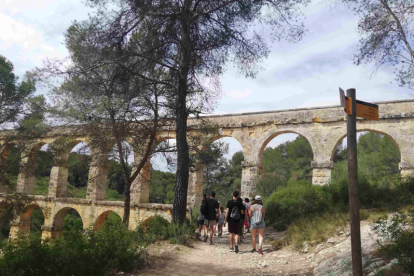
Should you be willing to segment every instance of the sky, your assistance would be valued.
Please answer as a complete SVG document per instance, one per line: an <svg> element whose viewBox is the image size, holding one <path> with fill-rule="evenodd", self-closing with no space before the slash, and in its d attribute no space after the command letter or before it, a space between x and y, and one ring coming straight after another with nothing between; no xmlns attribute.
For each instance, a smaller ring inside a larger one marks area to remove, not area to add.
<svg viewBox="0 0 414 276"><path fill-rule="evenodd" d="M357 30L358 19L347 7L322 0L315 0L302 10L306 16L304 23L307 31L303 39L296 43L280 41L272 44L270 56L262 63L263 69L255 79L248 79L238 73L233 67L229 66L221 79L222 89L222 98L218 101L214 114L220 114L277 110L294 108L339 105L338 88L356 88L358 99L369 102L408 99L412 98L412 91L398 86L394 79L393 68L381 67L374 73L374 65L357 66L353 64L353 57L357 52L357 48L360 37ZM64 44L64 33L74 20L85 20L92 11L79 0L2 0L0 7L0 53L14 64L16 74L21 77L27 71L41 66L46 58L65 58L68 54ZM273 147L282 142L296 138L295 134L286 134L275 138L268 145ZM226 138L230 145L228 157L242 148L234 139ZM44 89L36 93L48 93Z"/></svg>

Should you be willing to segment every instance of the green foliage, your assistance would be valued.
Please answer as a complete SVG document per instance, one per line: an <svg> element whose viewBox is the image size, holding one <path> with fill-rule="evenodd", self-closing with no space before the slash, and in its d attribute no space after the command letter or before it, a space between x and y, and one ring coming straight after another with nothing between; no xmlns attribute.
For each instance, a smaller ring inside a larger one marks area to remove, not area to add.
<svg viewBox="0 0 414 276"><path fill-rule="evenodd" d="M64 217L64 222L63 227L64 235L66 235L74 231L77 232L82 232L83 230L83 223L81 218L79 214L76 210L72 209L71 209L68 214Z"/></svg>
<svg viewBox="0 0 414 276"><path fill-rule="evenodd" d="M176 178L175 174L169 172L165 172L157 170L152 170L151 173L150 183L150 187L149 202L153 203L157 203L172 204L174 199L174 191L176 182Z"/></svg>
<svg viewBox="0 0 414 276"><path fill-rule="evenodd" d="M84 236L78 232L70 232L62 238L52 242L50 241L41 242L40 237L35 235L28 238L22 237L16 240L12 241L2 249L4 254L0 259L0 275L9 276L30 276L34 275L55 276L81 276L108 275L115 270L128 272L138 267L142 261L140 247L137 241L137 236L135 232L129 231L122 225L107 225L101 231Z"/></svg>
<svg viewBox="0 0 414 276"><path fill-rule="evenodd" d="M125 177L123 172L122 167L119 163L113 160L109 161L109 166L107 175L108 187L113 190L115 190L121 195L123 195L125 190L126 184Z"/></svg>
<svg viewBox="0 0 414 276"><path fill-rule="evenodd" d="M39 177L35 178L34 194L37 195L41 195L46 196L48 195L48 191L50 179L47 175L47 177Z"/></svg>
<svg viewBox="0 0 414 276"><path fill-rule="evenodd" d="M82 187L86 187L88 182L89 166L91 159L90 155L71 153L68 160L69 165L68 178L68 182L77 188Z"/></svg>
<svg viewBox="0 0 414 276"><path fill-rule="evenodd" d="M148 219L147 220L145 224L146 226L146 233L147 235L155 237L157 239L161 239L161 240L169 238L168 227L170 223L167 220L160 216L155 216Z"/></svg>
<svg viewBox="0 0 414 276"><path fill-rule="evenodd" d="M230 198L233 191L241 189L241 178L242 170L241 163L244 159L243 151L240 151L235 153L229 161L222 157L217 158L215 162L210 162L206 167L204 171L204 193L207 194L211 191L216 191L216 199L223 203L226 202Z"/></svg>
<svg viewBox="0 0 414 276"><path fill-rule="evenodd" d="M28 77L31 75L26 74L24 81L19 84L18 81L18 77L14 73L14 67L12 63L4 57L5 56L0 55L0 99L1 97L0 106L0 126L5 123L14 122L18 120L18 115L22 113L24 104L27 98L35 92L35 84L32 78Z"/></svg>
<svg viewBox="0 0 414 276"><path fill-rule="evenodd" d="M87 187L83 187L77 188L72 185L73 184L67 183L67 197L82 198L86 198L86 191Z"/></svg>
<svg viewBox="0 0 414 276"><path fill-rule="evenodd" d="M36 208L33 212L30 218L31 226L30 224L30 229L31 233L37 233L41 235L41 226L45 225L44 224L44 219L45 221L44 215L40 208Z"/></svg>
<svg viewBox="0 0 414 276"><path fill-rule="evenodd" d="M125 196L121 194L119 194L117 190L108 189L106 193L105 201L123 201L125 200Z"/></svg>
<svg viewBox="0 0 414 276"><path fill-rule="evenodd" d="M53 155L52 151L50 147L48 147L46 151L40 150L37 152L36 157L36 161L35 161L37 166L35 172L35 177L50 177L50 175L52 167Z"/></svg>
<svg viewBox="0 0 414 276"><path fill-rule="evenodd" d="M310 181L303 180L297 181L289 181L286 187L280 187L265 201L266 213L266 221L270 223L277 223L279 228L283 228L297 219L324 213L330 208L330 196L324 192L323 187L313 185Z"/></svg>
<svg viewBox="0 0 414 276"><path fill-rule="evenodd" d="M412 228L414 221L414 214L407 215L403 214L398 214L393 217L391 223L386 219L379 220L374 228L385 240L385 242L380 242L380 250L386 253L391 258L398 258L398 265L409 275L414 275L414 232Z"/></svg>
<svg viewBox="0 0 414 276"><path fill-rule="evenodd" d="M140 227L145 233L145 240L150 243L156 240L168 240L172 243L175 244L190 245L196 238L195 226L190 224L189 220L185 220L182 224L168 222L167 220L159 216L155 216L146 220Z"/></svg>
<svg viewBox="0 0 414 276"><path fill-rule="evenodd" d="M122 224L122 219L117 213L113 212L109 214L109 215L105 221L103 225L103 228L108 227L117 227Z"/></svg>
<svg viewBox="0 0 414 276"><path fill-rule="evenodd" d="M349 223L349 214L345 213L337 212L330 213L326 213L320 216L313 216L300 218L295 221L289 226L287 230L285 239L287 243L292 245L298 249L302 247L305 241L312 246L326 241L328 238L336 235L340 229L345 232Z"/></svg>
<svg viewBox="0 0 414 276"><path fill-rule="evenodd" d="M9 237L10 230L11 226L11 222L13 217L12 214L11 209L3 209L0 213L0 246L4 240L6 242ZM1 249L1 245L0 247Z"/></svg>
<svg viewBox="0 0 414 276"><path fill-rule="evenodd" d="M168 225L168 233L170 238L169 239L170 243L175 244L187 245L188 247L196 238L196 234L195 229L193 225L191 225L189 220L186 220L181 224L172 223Z"/></svg>
<svg viewBox="0 0 414 276"><path fill-rule="evenodd" d="M265 199L280 187L285 187L288 181L303 180L311 180L311 168L310 164L313 159L313 153L310 145L304 136L299 136L293 141L287 141L274 148L269 147L264 150L262 159L263 169L263 173L257 178L257 192Z"/></svg>

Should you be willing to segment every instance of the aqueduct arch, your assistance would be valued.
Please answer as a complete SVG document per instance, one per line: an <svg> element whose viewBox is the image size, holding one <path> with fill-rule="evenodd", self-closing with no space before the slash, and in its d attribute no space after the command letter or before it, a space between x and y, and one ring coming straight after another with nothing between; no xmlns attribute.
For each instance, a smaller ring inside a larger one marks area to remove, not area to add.
<svg viewBox="0 0 414 276"><path fill-rule="evenodd" d="M265 145L274 137L283 133L296 133L305 137L311 145L314 157L311 165L313 172L312 184L317 185L323 185L329 182L333 166L332 153L346 132L346 116L342 107L336 106L329 107L308 108L235 114L206 116L205 119L218 126L220 134L212 138L230 137L234 138L242 145L245 160L242 162L241 197L249 197L255 190L255 179L260 172L261 156ZM51 144L55 155L47 197L35 196L36 202L45 213L45 224L42 228L44 237L53 237L58 230L52 220L59 210L65 207L73 208L79 210L84 222L84 228L93 230L97 218L105 211L114 211L123 216L123 202L110 202L104 201L106 189L107 156L98 155L96 149L90 146L92 162L90 166L87 193L86 199L64 198L63 193L66 187L67 173L67 157L70 151L59 150L56 146L63 137L71 139L72 143L70 149L80 142L88 143L88 137L77 135L71 131L71 127L54 127L41 139L29 142L32 145L23 148L33 150L41 144ZM401 153L400 171L401 175L414 174L414 100L379 102L379 121L369 121L359 117L357 124L357 131L374 131L391 137L396 143ZM171 215L172 205L162 204L148 204L149 198L149 184L151 165L148 159L140 175L134 182L131 189L131 208L130 227L135 228L139 222L155 214L160 214L168 219ZM198 171L190 172L188 195L187 201L190 206L195 204L201 199L203 187L203 169L201 165ZM29 161L30 151L24 151L21 165L22 169L19 174L17 191L32 193L29 187L32 180L33 165ZM158 134L159 141L170 138L175 138L174 131L169 130ZM2 151L0 161L0 169L4 167L8 152ZM193 125L193 119L189 119L188 126ZM135 156L135 162L141 161L139 156ZM5 173L0 170L0 175ZM0 182L4 177L0 176Z"/></svg>

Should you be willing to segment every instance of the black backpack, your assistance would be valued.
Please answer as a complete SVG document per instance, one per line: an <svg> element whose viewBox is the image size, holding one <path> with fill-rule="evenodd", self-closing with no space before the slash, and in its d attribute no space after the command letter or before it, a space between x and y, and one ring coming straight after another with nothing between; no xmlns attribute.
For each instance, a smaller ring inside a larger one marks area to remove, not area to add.
<svg viewBox="0 0 414 276"><path fill-rule="evenodd" d="M238 207L237 206L237 201L235 201L236 205L233 208L231 212L230 217L231 218L234 220L240 220L240 211Z"/></svg>
<svg viewBox="0 0 414 276"><path fill-rule="evenodd" d="M208 214L207 200L205 199L201 201L203 202L202 203L200 209L200 213L205 216L209 215Z"/></svg>

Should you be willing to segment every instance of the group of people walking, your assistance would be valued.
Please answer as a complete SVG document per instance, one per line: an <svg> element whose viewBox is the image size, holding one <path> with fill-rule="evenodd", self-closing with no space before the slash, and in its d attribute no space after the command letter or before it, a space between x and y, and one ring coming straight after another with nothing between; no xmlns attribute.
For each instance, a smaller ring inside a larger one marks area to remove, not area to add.
<svg viewBox="0 0 414 276"><path fill-rule="evenodd" d="M208 199L205 194L200 206L199 227L198 232L201 237L201 231L204 227L204 243L209 239L209 243L213 245L213 237L217 224L218 226L218 231L217 236L221 236L223 232L223 226L225 227L227 222L230 242L230 251L237 253L239 252L239 243L242 241L244 232L251 230L252 236L252 253L258 252L259 254L263 255L262 247L265 224L265 209L262 203L261 197L258 194L250 205L250 199L246 198L244 203L240 196L238 191L234 191L232 195L232 199L227 202L226 207L226 211L219 201L215 200L215 192L211 191ZM259 233L259 247L256 251L257 235ZM208 237L208 231L210 235Z"/></svg>

